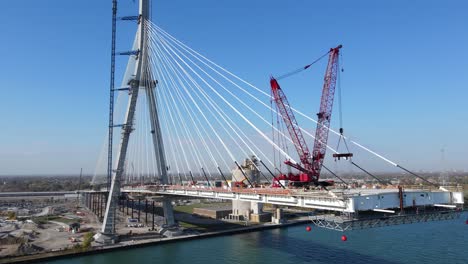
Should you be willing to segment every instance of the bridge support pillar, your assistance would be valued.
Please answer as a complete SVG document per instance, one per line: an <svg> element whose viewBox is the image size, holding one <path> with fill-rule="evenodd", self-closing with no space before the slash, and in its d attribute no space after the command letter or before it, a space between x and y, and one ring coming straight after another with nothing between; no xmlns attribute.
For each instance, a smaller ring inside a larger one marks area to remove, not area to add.
<svg viewBox="0 0 468 264"><path fill-rule="evenodd" d="M95 194L93 194L95 193L91 194L92 207L92 211L95 215L96 212L96 208L95 210L96 205L95 200Z"/></svg>
<svg viewBox="0 0 468 264"><path fill-rule="evenodd" d="M147 221L148 217L148 201L149 200L145 199L145 225L149 224L148 223Z"/></svg>
<svg viewBox="0 0 468 264"><path fill-rule="evenodd" d="M99 216L99 212L98 203L99 194L95 193L97 194L94 194L94 213L98 216Z"/></svg>
<svg viewBox="0 0 468 264"><path fill-rule="evenodd" d="M88 193L84 193L83 192L84 198L83 202L85 207L89 209L88 204Z"/></svg>
<svg viewBox="0 0 468 264"><path fill-rule="evenodd" d="M232 214L238 216L242 216L246 217L247 215L250 211L251 202L241 201L233 200L232 203Z"/></svg>
<svg viewBox="0 0 468 264"><path fill-rule="evenodd" d="M126 214L128 217L129 213L129 207L130 199L127 199L126 202Z"/></svg>
<svg viewBox="0 0 468 264"><path fill-rule="evenodd" d="M99 216L98 213L99 215L98 206L98 194L94 194L93 197L94 195L93 201L94 213L98 216Z"/></svg>
<svg viewBox="0 0 468 264"><path fill-rule="evenodd" d="M170 226L171 226L175 225L175 221L174 216L172 204L171 200L166 198L162 201L164 217L165 219L165 223ZM154 218L154 215L153 216Z"/></svg>
<svg viewBox="0 0 468 264"><path fill-rule="evenodd" d="M280 208L276 208L275 212L271 219L272 219L272 223L277 224L284 223L285 221L285 219L283 219L283 210Z"/></svg>
<svg viewBox="0 0 468 264"><path fill-rule="evenodd" d="M263 203L255 202L251 202L251 213L256 214L264 213L263 212Z"/></svg>
<svg viewBox="0 0 468 264"><path fill-rule="evenodd" d="M98 216L100 222L101 214L101 194L99 193L95 196L97 196L96 199L96 212Z"/></svg>
<svg viewBox="0 0 468 264"><path fill-rule="evenodd" d="M105 213L105 211L109 195L109 193L107 192L105 193L104 194L104 198L103 196L104 200L103 209L103 213ZM101 216L104 217L104 215Z"/></svg>
<svg viewBox="0 0 468 264"><path fill-rule="evenodd" d="M232 205L232 215L233 215L235 219L239 219L239 216L241 216L246 220L254 222L268 222L272 214L268 213L264 213L263 210L263 203L256 202L252 202L240 201L233 200Z"/></svg>
<svg viewBox="0 0 468 264"><path fill-rule="evenodd" d="M156 202L152 201L152 230L155 230L155 221L154 217L155 213L155 203Z"/></svg>
<svg viewBox="0 0 468 264"><path fill-rule="evenodd" d="M140 223L141 218L140 220L141 210L141 199L138 199L138 206L137 207L138 211L138 215L137 213L138 217L138 222Z"/></svg>

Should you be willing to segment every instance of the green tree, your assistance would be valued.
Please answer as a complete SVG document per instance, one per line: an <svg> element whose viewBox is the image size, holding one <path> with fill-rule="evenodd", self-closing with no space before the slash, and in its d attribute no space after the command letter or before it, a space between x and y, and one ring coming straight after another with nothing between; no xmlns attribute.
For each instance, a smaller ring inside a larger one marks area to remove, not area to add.
<svg viewBox="0 0 468 264"><path fill-rule="evenodd" d="M93 240L93 236L95 235L91 232L86 233L83 237L83 242L81 246L83 250L87 250L91 247L91 243Z"/></svg>

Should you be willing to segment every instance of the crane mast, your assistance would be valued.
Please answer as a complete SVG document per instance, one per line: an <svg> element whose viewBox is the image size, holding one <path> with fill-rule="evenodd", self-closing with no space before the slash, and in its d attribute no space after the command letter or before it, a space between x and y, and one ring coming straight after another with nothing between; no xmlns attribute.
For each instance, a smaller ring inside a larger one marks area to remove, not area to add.
<svg viewBox="0 0 468 264"><path fill-rule="evenodd" d="M338 65L339 51L342 47L342 45L337 46L337 47L330 49L329 58L324 80L319 113L317 115L318 118L313 151L312 154L312 166L314 175L318 181L320 173L325 155L327 145L329 130L333 107L334 96L338 71Z"/></svg>
<svg viewBox="0 0 468 264"><path fill-rule="evenodd" d="M271 90L280 115L281 115L289 133L300 159L301 164L292 163L290 160L285 161L286 164L304 173L300 180L302 186L312 182L316 185L320 185L319 178L321 169L325 155L328 137L328 132L330 124L333 105L333 102L338 70L338 59L339 51L342 45L340 45L329 50L329 59L324 79L320 108L318 115L318 119L314 147L311 154L302 133L299 127L293 112L287 99L276 79L272 77L270 80Z"/></svg>

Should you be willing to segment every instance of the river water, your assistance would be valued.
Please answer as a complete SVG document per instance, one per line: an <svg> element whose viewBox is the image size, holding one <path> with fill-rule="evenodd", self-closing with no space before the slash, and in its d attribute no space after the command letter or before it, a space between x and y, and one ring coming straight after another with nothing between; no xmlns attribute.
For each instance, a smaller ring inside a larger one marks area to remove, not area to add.
<svg viewBox="0 0 468 264"><path fill-rule="evenodd" d="M205 264L224 263L238 264L243 263L287 264L314 263L364 263L395 264L406 263L417 264L421 263L468 264L468 224L465 224L468 214L464 213L460 219L447 221L413 224L346 232L344 233L349 239L345 242L341 241L341 232L328 230L312 227L312 231L306 232L306 225L220 237L211 238L151 246L96 255L72 258L48 262L56 264L64 264L141 263L201 263Z"/></svg>

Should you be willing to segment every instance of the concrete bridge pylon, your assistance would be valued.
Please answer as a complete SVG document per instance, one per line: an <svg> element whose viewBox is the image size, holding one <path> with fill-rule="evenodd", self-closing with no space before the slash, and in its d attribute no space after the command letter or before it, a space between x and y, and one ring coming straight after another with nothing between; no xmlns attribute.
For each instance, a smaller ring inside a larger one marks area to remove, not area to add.
<svg viewBox="0 0 468 264"><path fill-rule="evenodd" d="M164 153L164 147L159 120L158 111L154 90L157 86L157 82L154 78L149 64L148 39L145 21L150 20L150 0L139 0L139 12L138 27L135 38L132 52L129 52L130 55L127 66L127 71L133 69L133 74L130 75L129 79L123 81L128 85L129 99L124 124L120 125L122 137L116 158L117 162L116 167L112 172L111 182L109 190L109 198L107 201L106 208L101 231L95 237L96 241L106 243L113 243L116 239L116 217L118 204L121 193L121 184L125 170L126 158L130 136L134 128L134 123L136 106L140 90L145 91L147 99L151 127L152 139L156 158L157 170L162 184L167 184L168 181L166 161ZM163 200L163 207L164 215L167 225L174 225L173 207L170 200Z"/></svg>

